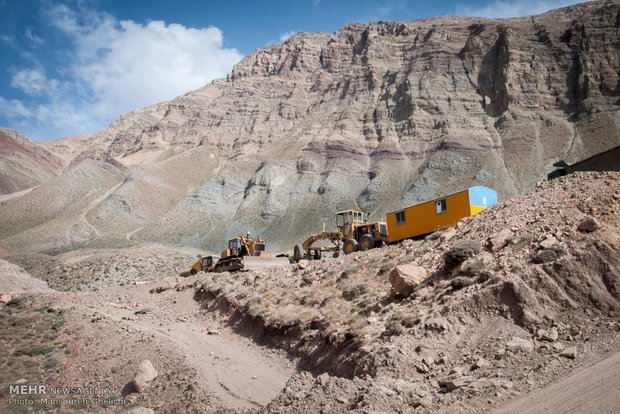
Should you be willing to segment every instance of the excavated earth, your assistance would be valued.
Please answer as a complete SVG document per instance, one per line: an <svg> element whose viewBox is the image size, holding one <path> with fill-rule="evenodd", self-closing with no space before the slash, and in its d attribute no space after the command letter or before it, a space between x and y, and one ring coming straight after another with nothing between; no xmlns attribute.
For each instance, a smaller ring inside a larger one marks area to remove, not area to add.
<svg viewBox="0 0 620 414"><path fill-rule="evenodd" d="M191 278L148 276L121 287L114 277L106 284L84 286L98 291L60 291L27 293L33 281L13 265L0 263L12 271L12 288L27 291L7 294L8 284L2 279L0 378L1 402L7 410L7 384L18 382L66 386L108 387L117 401L162 412L278 412L282 413L353 412L547 412L551 408L574 413L585 407L591 412L614 412L620 404L616 388L620 378L620 253L620 172L575 174L538 185L532 191L489 208L441 232L349 256L297 263L261 271L197 275ZM388 277L394 267L407 264L422 267L428 275L407 298L393 292ZM137 393L130 384L144 358L151 361L158 374L149 387ZM47 283L60 289L77 288L54 283L53 267ZM118 408L91 407L95 410L114 411Z"/></svg>

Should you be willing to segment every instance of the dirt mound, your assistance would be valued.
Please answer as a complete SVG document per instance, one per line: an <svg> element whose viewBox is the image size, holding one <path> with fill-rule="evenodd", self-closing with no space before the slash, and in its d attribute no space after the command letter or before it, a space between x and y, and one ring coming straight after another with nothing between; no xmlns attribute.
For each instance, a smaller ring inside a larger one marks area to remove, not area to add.
<svg viewBox="0 0 620 414"><path fill-rule="evenodd" d="M15 292L24 293L46 293L53 292L53 290L49 288L46 282L32 277L26 271L20 267L1 259L0 260L0 293L11 293Z"/></svg>

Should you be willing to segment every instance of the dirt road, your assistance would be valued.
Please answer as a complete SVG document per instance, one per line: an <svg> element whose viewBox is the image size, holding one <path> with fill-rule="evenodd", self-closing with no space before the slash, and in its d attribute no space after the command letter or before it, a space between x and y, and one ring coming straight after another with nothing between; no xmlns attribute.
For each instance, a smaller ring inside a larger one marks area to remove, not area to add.
<svg viewBox="0 0 620 414"><path fill-rule="evenodd" d="M281 353L260 347L248 339L234 333L201 311L199 304L192 299L193 290L181 292L171 290L157 294L147 293L152 284L145 284L123 290L123 303L135 303L136 307L149 306L148 314L135 316L135 307L118 306L114 301L102 300L95 295L87 294L73 297L83 304L77 308L85 315L98 314L112 323L138 335L144 335L151 338L165 348L174 349L182 355L186 364L196 371L196 380L208 394L216 396L223 408L230 409L258 408L265 405L279 394L294 371L293 364Z"/></svg>
<svg viewBox="0 0 620 414"><path fill-rule="evenodd" d="M564 414L575 413L620 413L620 350L613 355L584 369L580 370L569 377L535 392L513 401L495 411L496 414L520 413L540 414L545 413L560 413Z"/></svg>

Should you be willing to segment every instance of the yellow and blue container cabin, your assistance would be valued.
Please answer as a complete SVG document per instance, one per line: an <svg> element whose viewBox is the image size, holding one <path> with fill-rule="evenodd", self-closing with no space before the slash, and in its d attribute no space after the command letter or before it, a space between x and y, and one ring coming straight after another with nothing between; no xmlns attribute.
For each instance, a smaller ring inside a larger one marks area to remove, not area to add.
<svg viewBox="0 0 620 414"><path fill-rule="evenodd" d="M386 219L388 238L388 242L393 242L426 234L454 225L461 219L473 215L489 206L497 203L497 194L495 190L482 186L475 186L459 192L448 195L444 197L401 209L387 214Z"/></svg>

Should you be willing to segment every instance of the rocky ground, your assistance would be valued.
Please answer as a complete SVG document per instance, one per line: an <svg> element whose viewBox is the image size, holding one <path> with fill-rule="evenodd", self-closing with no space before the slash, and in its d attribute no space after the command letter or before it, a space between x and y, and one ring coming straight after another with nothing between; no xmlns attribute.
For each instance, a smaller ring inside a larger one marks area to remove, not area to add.
<svg viewBox="0 0 620 414"><path fill-rule="evenodd" d="M540 399L580 405L581 389L598 396L593 411L604 412L620 405L613 388L620 379L617 358L620 348L619 233L620 173L580 173L541 184L525 195L503 202L422 240L412 240L349 256L297 263L278 268L232 274L199 274L191 278L167 277L134 285L102 287L96 292L59 292L3 296L1 377L2 402L9 411L7 385L16 382L71 386L96 386L112 389L114 399L159 412L364 412L460 412L546 410ZM390 279L401 289L411 288L408 297L395 292Z"/></svg>

